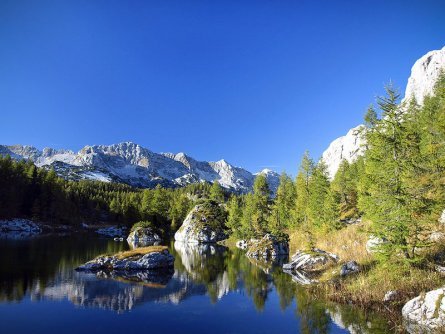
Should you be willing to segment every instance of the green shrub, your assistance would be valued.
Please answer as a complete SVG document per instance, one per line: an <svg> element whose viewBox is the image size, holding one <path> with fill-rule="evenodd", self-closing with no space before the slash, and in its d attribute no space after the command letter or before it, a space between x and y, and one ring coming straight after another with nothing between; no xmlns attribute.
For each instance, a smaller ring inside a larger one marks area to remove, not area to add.
<svg viewBox="0 0 445 334"><path fill-rule="evenodd" d="M136 229L140 227L143 228L154 228L154 224L152 222L148 221L139 221L132 226L131 231L132 232Z"/></svg>

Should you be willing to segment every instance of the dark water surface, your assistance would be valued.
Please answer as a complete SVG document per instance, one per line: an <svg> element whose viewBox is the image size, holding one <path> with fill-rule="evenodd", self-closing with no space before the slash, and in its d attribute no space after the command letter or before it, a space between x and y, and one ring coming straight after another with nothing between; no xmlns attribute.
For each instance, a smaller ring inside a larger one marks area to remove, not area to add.
<svg viewBox="0 0 445 334"><path fill-rule="evenodd" d="M175 270L173 275L155 280L138 281L116 280L91 274L74 272L74 268L100 254L129 249L126 243L95 237L76 236L62 237L51 236L19 241L0 240L0 333L148 333L382 333L389 333L385 320L377 315L367 314L354 308L325 303L315 300L278 267L269 267L252 263L241 251L218 247L201 247L170 243L170 250L175 257Z"/></svg>

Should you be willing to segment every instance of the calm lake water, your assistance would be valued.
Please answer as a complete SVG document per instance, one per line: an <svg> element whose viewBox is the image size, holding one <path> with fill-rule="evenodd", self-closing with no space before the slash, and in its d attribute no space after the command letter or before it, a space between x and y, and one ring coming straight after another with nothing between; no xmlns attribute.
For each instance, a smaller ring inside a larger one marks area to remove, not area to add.
<svg viewBox="0 0 445 334"><path fill-rule="evenodd" d="M385 320L377 315L364 313L354 308L325 303L315 300L278 267L269 267L252 263L240 250L232 250L222 247L187 247L182 244L169 243L170 251L175 257L175 269L173 274L162 277L143 277L139 280L114 279L73 271L76 267L100 254L128 249L127 243L91 236L74 236L60 237L50 236L20 241L0 240L0 333L116 333L349 333L389 333Z"/></svg>

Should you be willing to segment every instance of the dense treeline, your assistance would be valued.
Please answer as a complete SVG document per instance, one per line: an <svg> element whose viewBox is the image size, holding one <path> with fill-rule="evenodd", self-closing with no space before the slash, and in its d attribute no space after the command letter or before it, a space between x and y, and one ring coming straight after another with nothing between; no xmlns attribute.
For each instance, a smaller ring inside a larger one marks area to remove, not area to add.
<svg viewBox="0 0 445 334"><path fill-rule="evenodd" d="M135 189L126 185L83 180L78 182L68 181L58 177L54 171L36 167L31 161L16 161L8 157L0 157L0 218L7 218L26 217L50 223L65 224L96 223L114 223L126 225L131 225L137 221L148 220L160 228L169 229L171 225L175 228L180 224L191 207L192 203L202 197L209 197L213 193L209 184L197 184L177 189L164 189L160 187L145 190Z"/></svg>
<svg viewBox="0 0 445 334"><path fill-rule="evenodd" d="M352 163L343 160L334 178L330 180L326 164L323 160L316 162L306 153L303 157L295 180L285 173L281 175L278 190L273 198L264 175L256 177L252 193L228 196L218 183L208 184L197 184L178 189L169 189L137 190L125 185L89 181L71 182L57 177L54 171L37 168L32 162L14 161L8 157L0 158L0 218L25 216L44 221L73 224L84 222L109 222L130 225L138 221L146 220L163 229L177 229L187 213L196 201L203 198L225 204L227 211L227 226L237 238L257 238L268 232L285 239L289 232L297 230L305 234L308 248L315 246L314 235L342 228L347 222L362 218L371 222L369 233L383 241L378 254L384 259L403 259L411 263L420 260L419 249L430 246L428 235L435 227L445 204L445 78L437 83L434 96L426 98L421 108L414 100L400 105L398 93L390 86L386 88L387 95L377 99L377 109L370 108L365 117L365 125L361 131L366 143L365 154Z"/></svg>
<svg viewBox="0 0 445 334"><path fill-rule="evenodd" d="M311 248L315 245L314 235L342 228L346 223L362 217L371 223L369 233L382 241L377 254L383 260L393 260L413 263L422 259L420 249L431 245L429 237L432 230L437 229L438 220L445 206L445 77L437 83L434 96L426 98L421 108L414 100L400 104L399 95L390 85L386 89L387 96L377 98L378 109L370 108L365 117L365 125L360 131L366 143L365 154L352 163L343 160L333 180L329 179L327 167L323 160L315 163L307 152L303 157L298 174L295 180L285 173L281 175L279 187L273 202L268 195L269 191L263 177L257 177L253 194L232 197L228 204L228 225L238 238L258 237L267 231L281 236L286 232L297 230L306 235L307 247Z"/></svg>

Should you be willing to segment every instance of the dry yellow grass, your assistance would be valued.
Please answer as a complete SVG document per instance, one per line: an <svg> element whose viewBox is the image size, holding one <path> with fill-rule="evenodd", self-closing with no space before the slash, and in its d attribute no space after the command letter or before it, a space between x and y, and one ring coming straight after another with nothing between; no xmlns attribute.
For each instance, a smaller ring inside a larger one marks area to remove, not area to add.
<svg viewBox="0 0 445 334"><path fill-rule="evenodd" d="M362 223L348 226L340 230L326 233L321 231L314 235L316 247L334 253L340 257L340 261L325 271L319 278L320 282L331 282L327 284L322 284L321 288L328 299L348 303L352 302L363 307L369 307L387 309L383 302L386 291L397 290L399 294L398 300L391 305L397 308L404 304L408 300L418 295L423 291L428 291L441 286L445 283L445 278L427 266L417 267L406 265L378 265L372 255L367 253L366 248L368 223ZM353 260L357 261L362 267L362 271L358 274L345 278L339 277L339 271L341 264ZM304 234L295 231L290 237L291 255L298 249L303 249L306 243ZM430 249L431 257L439 252L441 247L437 246ZM316 289L320 289L319 285Z"/></svg>
<svg viewBox="0 0 445 334"><path fill-rule="evenodd" d="M368 226L369 225L365 223L350 225L340 230L330 232L320 231L314 234L316 247L335 254L339 256L341 263L353 260L360 262L369 262L372 258L367 252L365 247L367 240L367 236L365 232ZM295 253L298 249L303 249L306 243L306 237L302 232L295 231L290 236L290 254Z"/></svg>
<svg viewBox="0 0 445 334"><path fill-rule="evenodd" d="M157 252L161 252L168 249L167 246L147 246L149 247L145 247L135 248L135 249L122 252L120 252L114 255L115 256L119 259L124 259L129 258L135 256L141 256L150 253Z"/></svg>

